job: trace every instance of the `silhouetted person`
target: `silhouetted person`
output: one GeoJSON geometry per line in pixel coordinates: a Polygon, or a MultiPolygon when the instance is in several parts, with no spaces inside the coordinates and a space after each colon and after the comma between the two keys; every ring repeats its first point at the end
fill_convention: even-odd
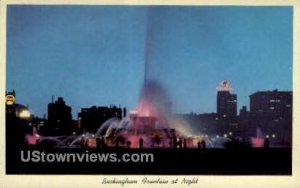
{"type": "Polygon", "coordinates": [[[105,142],[103,137],[100,137],[96,139],[97,143],[97,147],[100,148],[104,148],[105,146],[105,142]]]}
{"type": "Polygon", "coordinates": [[[107,144],[106,146],[106,142],[104,138],[102,136],[102,148],[106,148],[107,144]]]}
{"type": "Polygon", "coordinates": [[[270,142],[268,138],[265,138],[264,143],[264,148],[269,148],[270,146],[270,142]]]}
{"type": "Polygon", "coordinates": [[[102,138],[101,137],[97,137],[96,140],[97,148],[102,148],[102,138]]]}
{"type": "Polygon", "coordinates": [[[90,141],[88,139],[84,139],[84,146],[85,148],[89,148],[88,142],[90,141]]]}
{"type": "Polygon", "coordinates": [[[130,148],[131,143],[132,142],[128,141],[126,143],[127,148],[130,148]]]}
{"type": "Polygon", "coordinates": [[[178,142],[178,147],[181,148],[182,148],[182,138],[180,138],[178,142]]]}
{"type": "Polygon", "coordinates": [[[83,137],[80,142],[81,148],[85,148],[85,141],[83,137]]]}
{"type": "Polygon", "coordinates": [[[177,138],[175,137],[172,138],[173,144],[173,148],[177,148],[177,138]]]}
{"type": "Polygon", "coordinates": [[[139,148],[143,148],[143,142],[144,142],[143,138],[140,138],[139,141],[139,148]]]}
{"type": "Polygon", "coordinates": [[[204,149],[206,148],[206,143],[203,139],[201,142],[201,148],[204,149]]]}
{"type": "Polygon", "coordinates": [[[199,140],[197,143],[197,148],[200,149],[201,149],[201,142],[199,140]]]}
{"type": "Polygon", "coordinates": [[[185,150],[187,147],[187,143],[186,139],[183,139],[183,146],[185,150]]]}

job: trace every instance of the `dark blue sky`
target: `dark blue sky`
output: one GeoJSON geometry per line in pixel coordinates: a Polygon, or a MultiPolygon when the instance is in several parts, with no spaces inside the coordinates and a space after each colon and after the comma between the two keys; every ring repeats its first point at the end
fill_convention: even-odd
{"type": "Polygon", "coordinates": [[[212,7],[178,7],[174,6],[160,7],[120,6],[8,6],[7,17],[7,90],[15,89],[17,93],[17,103],[28,104],[33,113],[40,116],[47,113],[47,105],[51,100],[51,95],[64,97],[67,104],[71,106],[74,115],[84,107],[115,104],[127,107],[131,109],[136,106],[143,81],[144,73],[146,35],[150,33],[151,45],[149,52],[149,62],[152,76],[162,84],[168,92],[175,112],[195,112],[199,113],[216,111],[216,87],[221,81],[226,79],[231,81],[234,91],[238,96],[238,108],[249,103],[248,95],[259,90],[292,90],[292,7],[226,7],[222,6],[212,7]]]}

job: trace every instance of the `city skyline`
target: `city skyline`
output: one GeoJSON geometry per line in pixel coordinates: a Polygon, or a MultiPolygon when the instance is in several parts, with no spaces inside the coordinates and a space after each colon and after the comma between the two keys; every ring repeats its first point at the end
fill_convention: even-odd
{"type": "Polygon", "coordinates": [[[18,103],[28,104],[32,113],[41,116],[47,112],[47,105],[51,100],[52,94],[56,97],[64,97],[66,103],[72,107],[73,116],[77,114],[81,108],[96,106],[121,105],[131,110],[137,105],[144,75],[147,27],[151,27],[151,34],[150,65],[152,77],[160,82],[166,89],[174,106],[174,112],[185,113],[194,112],[199,113],[216,112],[216,88],[222,80],[230,80],[238,99],[238,109],[245,105],[249,107],[249,95],[257,91],[277,90],[292,90],[292,7],[177,7],[107,6],[8,6],[7,39],[7,80],[6,91],[16,90],[18,103]],[[149,22],[149,11],[151,18],[149,22]]]}

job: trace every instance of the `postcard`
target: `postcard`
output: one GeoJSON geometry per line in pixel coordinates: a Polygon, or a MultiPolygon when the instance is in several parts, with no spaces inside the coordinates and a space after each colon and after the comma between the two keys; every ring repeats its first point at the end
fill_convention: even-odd
{"type": "Polygon", "coordinates": [[[130,187],[141,186],[210,187],[239,185],[254,187],[265,186],[280,186],[297,187],[298,144],[297,137],[297,81],[296,77],[297,63],[296,44],[299,39],[299,25],[295,24],[299,13],[299,2],[254,2],[250,4],[235,2],[217,2],[213,4],[206,1],[186,3],[128,2],[72,2],[8,1],[1,4],[1,56],[4,79],[2,91],[5,95],[2,107],[2,154],[1,163],[5,185],[15,187],[28,186],[51,187],[72,185],[98,187],[107,186],[130,187]],[[243,185],[247,181],[252,181],[250,185],[243,185]],[[220,182],[213,181],[220,178],[220,182]]]}

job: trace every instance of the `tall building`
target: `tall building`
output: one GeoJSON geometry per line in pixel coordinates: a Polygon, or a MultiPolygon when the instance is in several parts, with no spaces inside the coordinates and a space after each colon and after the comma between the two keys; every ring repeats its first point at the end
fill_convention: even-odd
{"type": "Polygon", "coordinates": [[[250,95],[250,112],[267,112],[276,113],[281,117],[288,117],[291,115],[292,111],[292,92],[290,91],[281,91],[276,90],[272,91],[262,91],[256,92],[250,95]]]}
{"type": "Polygon", "coordinates": [[[230,82],[226,80],[222,82],[221,83],[217,89],[217,114],[222,117],[226,118],[233,118],[237,116],[237,95],[231,93],[232,89],[230,86],[230,82]]]}
{"type": "Polygon", "coordinates": [[[233,128],[237,129],[237,95],[231,93],[233,89],[230,86],[230,82],[226,80],[221,82],[219,86],[217,88],[217,106],[218,124],[220,129],[224,131],[230,130],[234,131],[233,128]]]}
{"type": "Polygon", "coordinates": [[[248,111],[246,106],[242,106],[242,109],[240,109],[239,116],[238,116],[239,132],[239,136],[241,136],[245,138],[247,138],[251,136],[251,134],[249,134],[249,113],[250,115],[249,111],[248,111]]]}
{"type": "Polygon", "coordinates": [[[254,93],[250,95],[250,108],[249,127],[249,131],[254,132],[256,128],[260,128],[266,137],[270,137],[274,141],[283,143],[291,143],[292,129],[292,91],[281,91],[276,90],[272,91],[259,91],[254,93]]]}
{"type": "Polygon", "coordinates": [[[228,91],[218,91],[217,98],[217,113],[221,116],[230,118],[235,117],[236,117],[237,113],[237,96],[236,94],[232,94],[228,91]]]}
{"type": "Polygon", "coordinates": [[[16,104],[16,95],[15,90],[11,92],[6,92],[6,99],[5,103],[6,113],[5,121],[6,125],[5,129],[6,149],[6,164],[9,164],[6,169],[6,174],[15,174],[20,168],[20,151],[27,147],[26,135],[32,133],[32,126],[31,122],[32,116],[27,106],[20,104],[16,104]]]}
{"type": "Polygon", "coordinates": [[[72,133],[73,129],[72,117],[71,112],[71,107],[66,105],[66,104],[62,97],[58,97],[57,101],[49,103],[48,106],[48,120],[44,130],[44,134],[51,135],[68,135],[72,133]]]}

